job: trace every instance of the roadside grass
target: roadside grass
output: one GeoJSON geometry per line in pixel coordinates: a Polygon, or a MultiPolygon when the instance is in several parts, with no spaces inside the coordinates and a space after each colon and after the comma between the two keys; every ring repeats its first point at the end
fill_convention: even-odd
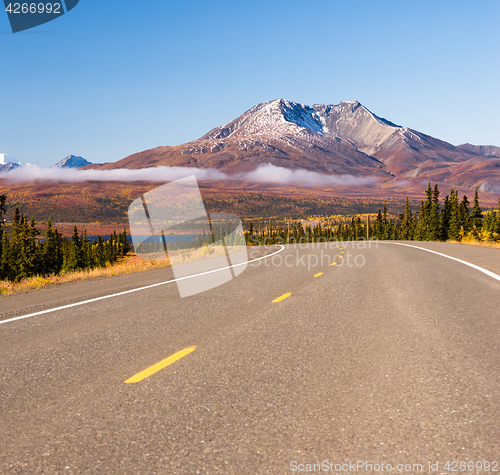
{"type": "Polygon", "coordinates": [[[468,245],[474,246],[490,248],[495,248],[500,249],[500,242],[483,241],[473,240],[465,240],[459,241],[453,240],[449,240],[445,242],[468,245]]]}
{"type": "Polygon", "coordinates": [[[170,261],[163,261],[145,260],[138,257],[134,254],[130,253],[113,264],[110,264],[105,267],[79,271],[65,272],[59,275],[41,276],[36,276],[22,280],[18,282],[0,281],[0,297],[11,295],[17,293],[38,289],[45,286],[53,284],[60,284],[69,282],[85,280],[98,277],[121,275],[168,267],[170,266],[170,261]]]}
{"type": "MultiPolygon", "coordinates": [[[[79,281],[100,277],[114,276],[123,274],[127,274],[168,267],[171,265],[169,261],[159,261],[151,259],[143,259],[138,257],[133,253],[129,253],[125,257],[121,258],[114,264],[109,264],[105,267],[79,271],[65,272],[59,275],[41,276],[36,276],[22,280],[18,282],[0,281],[0,298],[17,293],[25,292],[43,287],[48,285],[79,281]]],[[[179,251],[175,252],[176,260],[181,256],[181,261],[187,262],[197,260],[211,254],[212,249],[201,248],[193,252],[179,251]]],[[[461,241],[449,240],[445,242],[500,249],[500,242],[491,242],[466,239],[461,241]]],[[[155,257],[153,253],[150,257],[155,257]]]]}

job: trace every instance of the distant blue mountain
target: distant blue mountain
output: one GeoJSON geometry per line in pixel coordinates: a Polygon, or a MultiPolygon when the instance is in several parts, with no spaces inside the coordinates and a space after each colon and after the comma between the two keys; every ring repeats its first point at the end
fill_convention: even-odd
{"type": "Polygon", "coordinates": [[[54,167],[63,168],[77,168],[85,166],[90,164],[92,163],[83,158],[79,156],[71,155],[69,155],[54,165],[54,167]]]}
{"type": "Polygon", "coordinates": [[[6,158],[6,154],[4,153],[0,153],[0,172],[7,171],[18,167],[21,166],[19,162],[14,162],[6,158]]]}

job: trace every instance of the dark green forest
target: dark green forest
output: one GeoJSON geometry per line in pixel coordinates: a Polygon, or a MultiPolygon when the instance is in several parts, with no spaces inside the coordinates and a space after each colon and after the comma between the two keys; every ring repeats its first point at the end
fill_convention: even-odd
{"type": "MultiPolygon", "coordinates": [[[[16,207],[12,227],[12,232],[10,240],[0,227],[0,280],[18,281],[22,279],[38,275],[56,275],[66,271],[90,269],[98,267],[105,267],[130,251],[127,242],[126,230],[119,234],[114,232],[110,239],[104,240],[99,236],[96,240],[88,240],[85,230],[80,236],[76,225],[71,239],[62,238],[56,229],[52,228],[51,218],[48,221],[44,239],[40,239],[40,231],[36,228],[34,218],[29,223],[26,214],[22,215],[16,207]]],[[[6,195],[0,195],[0,220],[3,224],[3,215],[6,210],[6,195]]]]}
{"type": "MultiPolygon", "coordinates": [[[[453,188],[442,201],[437,183],[432,187],[429,181],[425,198],[420,204],[419,210],[412,210],[408,198],[403,212],[396,216],[389,214],[385,203],[372,220],[366,215],[364,219],[359,215],[339,215],[342,219],[335,223],[328,219],[326,224],[320,220],[316,226],[303,226],[301,220],[268,221],[263,219],[248,224],[245,236],[248,245],[366,239],[432,241],[473,241],[500,242],[500,199],[498,209],[484,212],[480,208],[477,188],[471,204],[465,194],[461,199],[453,188]]],[[[121,234],[114,233],[107,241],[98,236],[97,240],[88,239],[85,231],[80,235],[75,224],[73,235],[70,239],[61,237],[49,218],[45,235],[41,236],[33,218],[28,223],[27,214],[21,215],[17,207],[15,211],[10,239],[2,230],[6,208],[6,195],[0,195],[0,280],[18,281],[31,276],[58,274],[62,272],[103,267],[123,256],[130,250],[125,229],[121,234]]],[[[169,249],[185,249],[209,244],[229,233],[229,229],[213,227],[214,236],[204,234],[189,240],[181,239],[169,244],[169,249]]],[[[143,243],[142,252],[151,252],[163,249],[163,242],[143,243]]]]}
{"type": "Polygon", "coordinates": [[[457,191],[452,188],[449,195],[445,197],[442,204],[439,198],[440,194],[437,183],[432,189],[430,182],[426,191],[426,198],[421,202],[419,211],[412,212],[407,198],[404,212],[395,217],[389,217],[386,204],[371,222],[369,218],[362,220],[360,216],[352,215],[349,221],[322,227],[320,222],[316,227],[303,227],[300,221],[291,222],[291,226],[285,226],[283,222],[275,225],[271,222],[264,226],[261,222],[258,227],[250,223],[246,238],[249,244],[257,245],[262,244],[308,242],[369,239],[392,240],[439,241],[500,241],[500,199],[498,209],[483,213],[479,204],[477,188],[472,205],[465,194],[460,200],[457,191]]]}

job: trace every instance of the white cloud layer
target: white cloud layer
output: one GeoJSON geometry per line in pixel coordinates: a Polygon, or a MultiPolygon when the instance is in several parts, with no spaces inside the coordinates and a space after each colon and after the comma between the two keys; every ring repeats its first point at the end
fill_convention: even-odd
{"type": "Polygon", "coordinates": [[[352,185],[365,185],[372,184],[378,179],[374,177],[355,177],[351,175],[329,175],[303,170],[292,170],[275,166],[271,164],[264,164],[251,171],[234,175],[228,175],[218,170],[205,168],[175,167],[162,166],[153,168],[100,170],[91,169],[85,170],[52,167],[44,168],[37,166],[21,167],[0,173],[0,178],[12,183],[55,182],[63,182],[72,183],[90,181],[121,181],[125,182],[138,181],[150,181],[167,182],[193,175],[199,180],[206,180],[213,181],[222,180],[227,181],[231,180],[246,181],[258,183],[293,184],[307,186],[352,185]]]}

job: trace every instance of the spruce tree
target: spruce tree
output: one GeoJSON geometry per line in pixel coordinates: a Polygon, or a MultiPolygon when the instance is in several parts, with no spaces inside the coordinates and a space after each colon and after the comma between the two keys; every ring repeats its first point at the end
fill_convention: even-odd
{"type": "Polygon", "coordinates": [[[82,253],[83,267],[86,268],[93,268],[94,266],[92,251],[92,244],[87,237],[87,232],[85,227],[81,240],[82,253]]]}
{"type": "Polygon", "coordinates": [[[71,238],[70,245],[69,259],[67,263],[67,270],[78,270],[84,268],[84,262],[83,255],[82,242],[78,234],[77,226],[74,224],[74,230],[73,234],[71,238]]]}
{"type": "Polygon", "coordinates": [[[7,234],[3,234],[2,241],[2,252],[0,258],[0,280],[12,280],[12,275],[10,265],[10,248],[8,239],[7,234]]]}
{"type": "Polygon", "coordinates": [[[57,230],[52,229],[52,222],[50,216],[47,222],[46,239],[43,248],[43,266],[44,274],[48,275],[51,274],[58,274],[60,271],[62,266],[61,253],[62,255],[61,245],[57,230]]]}
{"type": "Polygon", "coordinates": [[[460,226],[460,231],[461,237],[466,235],[470,230],[470,213],[468,197],[465,194],[459,206],[460,226]]]}
{"type": "Polygon", "coordinates": [[[12,281],[16,280],[18,272],[18,257],[20,245],[19,243],[20,235],[20,225],[21,217],[18,206],[17,208],[16,206],[13,218],[13,222],[11,232],[11,237],[9,245],[6,251],[8,253],[3,252],[4,257],[4,264],[7,269],[8,267],[8,279],[12,281]]]}
{"type": "Polygon", "coordinates": [[[450,210],[449,223],[447,235],[447,238],[451,240],[460,240],[461,220],[458,198],[458,192],[451,187],[449,204],[450,210]]]}
{"type": "Polygon", "coordinates": [[[94,253],[94,258],[97,266],[102,268],[105,264],[106,260],[105,261],[104,248],[104,243],[101,236],[99,234],[98,238],[94,253]]]}
{"type": "Polygon", "coordinates": [[[419,218],[417,224],[415,231],[415,239],[421,241],[429,239],[429,237],[431,226],[431,220],[432,200],[433,192],[429,180],[428,185],[426,192],[426,200],[421,202],[419,218]]]}
{"type": "Polygon", "coordinates": [[[373,232],[375,238],[378,239],[382,239],[382,235],[384,231],[383,221],[383,217],[380,209],[379,207],[376,220],[374,221],[373,232]]]}
{"type": "Polygon", "coordinates": [[[447,195],[444,200],[442,213],[441,214],[441,224],[439,234],[439,240],[445,241],[448,237],[448,233],[450,224],[451,210],[451,202],[449,196],[447,195]]]}
{"type": "Polygon", "coordinates": [[[400,227],[398,235],[399,239],[406,240],[413,240],[413,233],[414,221],[411,210],[410,211],[409,200],[406,196],[405,207],[405,211],[400,221],[400,227]]]}
{"type": "Polygon", "coordinates": [[[29,241],[29,231],[26,214],[23,214],[21,218],[18,226],[16,240],[16,255],[17,257],[15,262],[16,268],[16,274],[15,279],[16,281],[27,278],[32,275],[32,265],[29,253],[31,249],[29,241]]]}
{"type": "Polygon", "coordinates": [[[44,273],[43,264],[43,248],[40,244],[38,237],[40,235],[40,231],[36,228],[36,224],[33,216],[28,230],[28,251],[32,268],[31,271],[32,275],[40,275],[44,273]]]}
{"type": "Polygon", "coordinates": [[[500,197],[499,199],[498,208],[496,214],[494,226],[494,233],[498,234],[497,239],[500,238],[500,197]]]}
{"type": "Polygon", "coordinates": [[[2,239],[3,235],[3,231],[2,227],[4,224],[4,216],[7,210],[6,203],[6,199],[7,199],[5,194],[0,194],[0,256],[2,253],[2,244],[3,240],[2,239]]]}
{"type": "Polygon", "coordinates": [[[484,231],[486,231],[490,236],[494,232],[494,228],[496,216],[496,212],[493,210],[489,210],[486,214],[484,218],[482,227],[484,231]]]}
{"type": "Polygon", "coordinates": [[[433,241],[439,239],[441,234],[441,220],[440,209],[439,194],[438,184],[436,183],[432,194],[431,205],[429,219],[429,227],[427,233],[426,240],[433,241]]]}
{"type": "Polygon", "coordinates": [[[390,239],[390,231],[389,226],[387,208],[386,203],[384,200],[383,211],[383,217],[381,235],[382,233],[382,239],[386,240],[390,239]]]}
{"type": "Polygon", "coordinates": [[[475,194],[473,203],[473,207],[470,216],[470,220],[471,228],[474,232],[477,238],[478,233],[482,229],[483,219],[482,213],[481,209],[479,205],[478,194],[478,189],[476,186],[475,190],[475,194]]]}

